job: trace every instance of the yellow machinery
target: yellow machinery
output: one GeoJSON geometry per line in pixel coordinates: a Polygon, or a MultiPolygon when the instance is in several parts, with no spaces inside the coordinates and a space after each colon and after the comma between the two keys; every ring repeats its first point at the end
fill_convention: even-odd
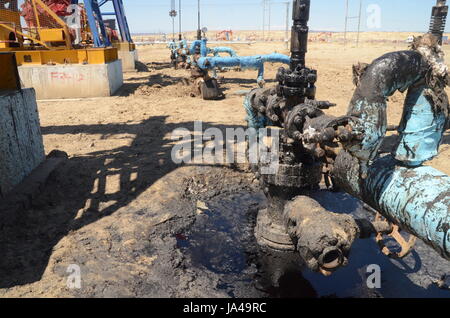
{"type": "Polygon", "coordinates": [[[20,13],[9,9],[6,9],[0,5],[0,49],[6,48],[13,47],[17,46],[17,44],[23,42],[23,38],[18,34],[22,31],[20,27],[21,26],[20,19],[20,13]]]}
{"type": "Polygon", "coordinates": [[[135,51],[136,49],[136,45],[133,43],[127,42],[113,41],[112,43],[113,47],[117,48],[120,51],[135,51]]]}
{"type": "Polygon", "coordinates": [[[18,65],[44,65],[67,64],[105,64],[114,61],[118,59],[118,53],[116,48],[84,48],[82,49],[75,49],[67,50],[63,49],[55,50],[25,50],[15,51],[18,65]]]}
{"type": "Polygon", "coordinates": [[[63,43],[67,50],[72,47],[71,38],[69,29],[65,22],[41,0],[26,0],[22,6],[22,11],[20,11],[16,0],[0,0],[0,38],[3,43],[2,47],[12,47],[23,46],[23,39],[26,38],[46,48],[53,46],[58,46],[58,43],[63,43]],[[23,29],[20,21],[21,15],[24,17],[27,27],[23,29]]]}
{"type": "Polygon", "coordinates": [[[79,30],[82,35],[82,42],[75,47],[72,43],[76,35],[73,29],[69,28],[65,20],[71,13],[66,11],[67,7],[71,2],[67,0],[27,0],[19,7],[17,0],[0,0],[0,51],[13,51],[16,55],[18,65],[90,64],[104,64],[118,59],[117,49],[113,47],[103,48],[93,48],[89,40],[90,31],[83,5],[79,5],[80,21],[81,21],[79,30]],[[26,26],[22,25],[21,20],[25,22],[26,26]]]}

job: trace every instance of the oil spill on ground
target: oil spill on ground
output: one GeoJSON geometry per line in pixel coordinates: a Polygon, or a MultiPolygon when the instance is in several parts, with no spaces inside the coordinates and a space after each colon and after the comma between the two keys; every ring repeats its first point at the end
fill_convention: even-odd
{"type": "MultiPolygon", "coordinates": [[[[382,255],[374,240],[357,240],[350,256],[350,263],[329,278],[310,271],[302,265],[302,261],[296,253],[280,253],[264,250],[257,245],[253,232],[258,209],[265,206],[264,194],[245,191],[237,194],[221,194],[205,202],[207,209],[197,210],[198,216],[196,222],[187,232],[176,235],[178,248],[186,255],[189,265],[199,270],[213,273],[221,277],[216,288],[225,292],[231,297],[446,297],[450,297],[450,291],[438,288],[433,281],[450,271],[450,264],[441,258],[429,247],[419,241],[414,252],[402,261],[395,261],[382,255]],[[367,273],[367,265],[376,264],[381,267],[381,289],[369,289],[366,282],[371,273],[367,273]]],[[[370,217],[369,213],[360,207],[360,203],[348,195],[323,191],[317,194],[316,199],[326,208],[333,212],[351,211],[355,217],[370,217]]]]}

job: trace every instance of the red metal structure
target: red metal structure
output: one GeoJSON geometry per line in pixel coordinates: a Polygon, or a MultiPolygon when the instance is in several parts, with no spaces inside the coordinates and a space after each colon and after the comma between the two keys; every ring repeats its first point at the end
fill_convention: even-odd
{"type": "MultiPolygon", "coordinates": [[[[21,13],[28,27],[37,27],[37,24],[34,10],[36,10],[40,16],[47,17],[49,19],[42,19],[41,23],[41,27],[54,27],[54,21],[42,7],[36,6],[34,7],[31,1],[25,1],[21,6],[22,11],[21,13]]],[[[66,9],[71,5],[71,0],[43,0],[43,3],[60,17],[64,17],[73,14],[66,9]]]]}
{"type": "Polygon", "coordinates": [[[233,35],[233,31],[231,30],[224,30],[216,34],[216,40],[219,41],[228,41],[232,39],[233,35]]]}

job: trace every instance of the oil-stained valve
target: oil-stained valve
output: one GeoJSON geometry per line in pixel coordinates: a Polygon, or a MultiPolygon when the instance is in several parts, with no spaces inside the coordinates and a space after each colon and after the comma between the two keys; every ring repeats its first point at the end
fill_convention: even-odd
{"type": "MultiPolygon", "coordinates": [[[[431,34],[415,39],[411,50],[386,54],[370,64],[355,69],[357,87],[346,115],[336,118],[325,114],[323,110],[332,107],[333,103],[314,101],[317,73],[305,66],[310,0],[295,0],[294,5],[294,25],[292,34],[291,65],[289,70],[280,69],[277,76],[279,83],[276,88],[254,90],[247,95],[244,102],[249,126],[255,128],[275,126],[280,130],[280,167],[274,175],[264,175],[260,164],[257,174],[268,199],[268,209],[259,212],[255,234],[259,243],[273,248],[298,251],[311,269],[327,274],[344,265],[353,240],[357,237],[368,237],[375,233],[393,235],[398,232],[398,226],[415,235],[434,248],[445,258],[450,257],[450,177],[422,164],[436,155],[447,123],[449,104],[445,88],[449,82],[448,71],[437,38],[431,34]],[[371,223],[367,220],[354,220],[348,216],[328,212],[307,196],[319,185],[322,167],[328,187],[332,184],[363,201],[384,216],[387,221],[371,223]],[[387,129],[386,107],[388,97],[396,92],[408,90],[403,117],[399,130],[400,142],[393,156],[379,157],[379,149],[387,129]]],[[[408,247],[399,256],[407,255],[408,247]]]]}
{"type": "Polygon", "coordinates": [[[189,51],[188,44],[186,40],[180,40],[177,44],[174,40],[168,44],[168,48],[169,48],[171,52],[171,57],[170,55],[172,65],[175,69],[182,68],[189,68],[190,64],[189,63],[189,51]]]}
{"type": "Polygon", "coordinates": [[[292,35],[290,70],[280,69],[277,76],[279,83],[276,88],[262,89],[254,89],[247,96],[243,103],[248,115],[247,121],[250,127],[258,129],[268,126],[276,126],[271,129],[278,130],[280,148],[278,170],[271,174],[264,174],[266,166],[259,164],[257,175],[268,199],[268,208],[259,212],[255,234],[259,244],[280,250],[292,250],[296,248],[286,230],[283,217],[284,208],[287,203],[295,197],[314,189],[318,188],[322,175],[322,163],[304,149],[300,140],[291,139],[289,126],[296,123],[291,123],[289,114],[298,103],[304,103],[305,109],[302,113],[305,119],[313,113],[324,115],[322,111],[315,106],[331,107],[331,104],[314,101],[315,89],[314,84],[318,75],[315,70],[308,69],[305,65],[305,58],[308,30],[307,24],[309,17],[310,0],[295,0],[294,5],[293,16],[294,24],[292,35]]]}

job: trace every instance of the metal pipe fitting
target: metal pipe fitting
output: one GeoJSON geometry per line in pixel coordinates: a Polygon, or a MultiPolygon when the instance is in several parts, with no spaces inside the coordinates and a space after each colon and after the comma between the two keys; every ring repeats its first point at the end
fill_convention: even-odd
{"type": "Polygon", "coordinates": [[[443,36],[445,29],[446,21],[448,13],[448,7],[446,4],[446,0],[437,0],[436,2],[436,6],[433,7],[432,12],[432,17],[431,17],[429,33],[433,34],[437,38],[440,45],[442,45],[443,36]]]}
{"type": "Polygon", "coordinates": [[[291,39],[291,70],[294,71],[298,66],[305,67],[305,56],[307,52],[308,36],[309,29],[308,24],[310,13],[310,0],[295,0],[293,4],[293,25],[291,39]]]}
{"type": "Polygon", "coordinates": [[[320,272],[325,275],[330,275],[332,272],[348,263],[348,256],[352,245],[355,240],[360,234],[360,230],[356,221],[350,215],[333,213],[326,210],[316,201],[310,197],[306,196],[298,196],[291,201],[285,206],[284,215],[287,230],[297,250],[306,263],[309,268],[314,271],[320,272]]]}
{"type": "Polygon", "coordinates": [[[214,47],[216,48],[208,49],[208,53],[212,53],[215,57],[221,56],[218,54],[222,53],[225,53],[232,57],[237,57],[237,55],[236,51],[231,48],[227,47],[214,47]]]}
{"type": "Polygon", "coordinates": [[[212,69],[228,67],[239,67],[243,69],[258,69],[258,74],[257,81],[259,83],[264,81],[264,63],[277,63],[290,64],[290,58],[282,54],[274,53],[267,55],[261,55],[241,57],[240,56],[232,57],[202,57],[197,60],[198,67],[204,70],[208,70],[212,69]]]}

